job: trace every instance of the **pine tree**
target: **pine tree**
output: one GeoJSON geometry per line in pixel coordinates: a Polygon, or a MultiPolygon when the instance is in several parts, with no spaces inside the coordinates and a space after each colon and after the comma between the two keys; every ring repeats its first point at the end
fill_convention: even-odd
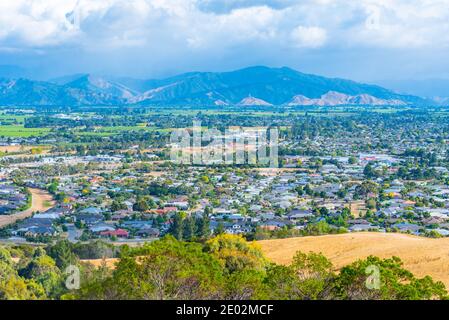
{"type": "Polygon", "coordinates": [[[210,231],[210,220],[207,214],[205,214],[201,217],[196,219],[196,236],[201,239],[205,239],[209,238],[211,232],[210,231]]]}
{"type": "Polygon", "coordinates": [[[183,239],[183,219],[182,217],[178,212],[174,217],[170,227],[169,233],[175,237],[176,239],[181,240],[183,239]]]}
{"type": "Polygon", "coordinates": [[[218,235],[223,234],[225,230],[224,225],[221,221],[217,226],[217,227],[214,231],[215,235],[218,235]]]}
{"type": "Polygon", "coordinates": [[[195,232],[196,227],[195,220],[193,217],[189,217],[189,218],[184,219],[183,224],[183,239],[187,241],[191,241],[195,238],[196,232],[195,232]]]}
{"type": "Polygon", "coordinates": [[[205,238],[209,238],[211,234],[210,227],[210,220],[209,216],[205,214],[202,219],[203,223],[202,224],[202,237],[205,238]]]}

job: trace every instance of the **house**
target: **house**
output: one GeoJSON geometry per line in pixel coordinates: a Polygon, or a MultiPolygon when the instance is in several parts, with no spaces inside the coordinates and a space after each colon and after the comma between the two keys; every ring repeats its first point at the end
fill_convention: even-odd
{"type": "Polygon", "coordinates": [[[80,211],[81,214],[96,215],[98,215],[102,213],[102,209],[95,207],[89,207],[80,211]]]}
{"type": "Polygon", "coordinates": [[[272,231],[285,227],[287,224],[281,221],[273,220],[269,221],[268,221],[261,224],[260,225],[261,228],[267,230],[272,231]]]}
{"type": "Polygon", "coordinates": [[[122,220],[128,217],[128,216],[122,209],[121,211],[117,211],[116,214],[112,215],[111,218],[113,221],[117,221],[122,220]]]}
{"type": "Polygon", "coordinates": [[[33,218],[38,219],[47,219],[56,220],[60,218],[63,215],[59,213],[43,213],[41,214],[35,214],[33,217],[33,218]]]}
{"type": "Polygon", "coordinates": [[[95,214],[80,214],[74,216],[75,221],[79,221],[89,226],[91,226],[99,223],[103,221],[104,220],[104,216],[103,215],[95,214]]]}
{"type": "Polygon", "coordinates": [[[16,207],[7,205],[4,205],[0,206],[0,215],[4,215],[9,213],[11,211],[15,209],[15,208],[16,207]]]}
{"type": "Polygon", "coordinates": [[[398,215],[398,210],[399,209],[390,207],[391,208],[387,208],[379,210],[376,214],[378,216],[385,215],[383,216],[390,217],[397,217],[398,215]]]}
{"type": "Polygon", "coordinates": [[[287,218],[290,220],[297,220],[302,219],[313,218],[314,216],[313,212],[309,210],[306,210],[294,209],[287,214],[287,218]]]}
{"type": "Polygon", "coordinates": [[[273,212],[266,212],[259,215],[259,216],[261,220],[271,220],[275,218],[275,213],[273,212]]]}
{"type": "Polygon", "coordinates": [[[228,219],[234,222],[243,221],[245,220],[245,216],[244,218],[241,214],[232,214],[228,216],[228,219]]]}
{"type": "Polygon", "coordinates": [[[123,204],[128,208],[124,211],[132,212],[133,211],[133,207],[134,203],[130,201],[124,201],[123,204]]]}
{"type": "Polygon", "coordinates": [[[100,232],[100,236],[105,237],[115,237],[113,236],[120,238],[128,238],[129,236],[129,232],[125,230],[121,229],[116,229],[118,230],[109,230],[100,232]]]}
{"type": "Polygon", "coordinates": [[[181,210],[187,210],[189,208],[189,204],[188,201],[171,201],[173,202],[169,202],[165,203],[164,207],[174,207],[181,210]]]}
{"type": "Polygon", "coordinates": [[[89,230],[93,233],[100,233],[106,231],[115,231],[115,228],[110,225],[103,223],[99,223],[94,225],[93,225],[89,227],[89,230]]]}
{"type": "Polygon", "coordinates": [[[148,211],[148,213],[152,213],[160,215],[164,215],[169,213],[172,212],[177,212],[178,210],[178,208],[176,207],[164,207],[166,208],[158,209],[153,209],[148,211]]]}
{"type": "Polygon", "coordinates": [[[159,237],[160,233],[160,231],[156,228],[143,228],[136,232],[136,235],[140,237],[144,237],[146,238],[148,237],[155,238],[159,237]]]}
{"type": "Polygon", "coordinates": [[[423,230],[424,228],[421,226],[415,224],[407,223],[397,223],[392,226],[393,228],[397,228],[400,232],[404,232],[419,233],[419,231],[423,230]]]}
{"type": "Polygon", "coordinates": [[[237,223],[226,223],[225,226],[225,232],[229,234],[242,234],[247,233],[252,231],[250,226],[246,225],[245,223],[239,222],[237,223]]]}
{"type": "Polygon", "coordinates": [[[153,225],[152,221],[132,220],[128,221],[123,221],[120,226],[123,228],[128,229],[140,230],[145,229],[152,228],[153,226],[153,225]]]}
{"type": "Polygon", "coordinates": [[[50,227],[46,227],[42,226],[43,227],[36,226],[28,229],[28,231],[24,232],[23,235],[28,237],[47,236],[55,236],[57,235],[57,231],[51,226],[50,227]]]}
{"type": "Polygon", "coordinates": [[[354,232],[369,231],[375,229],[379,229],[379,227],[375,226],[372,225],[368,223],[369,224],[355,224],[349,227],[349,231],[354,232]]]}

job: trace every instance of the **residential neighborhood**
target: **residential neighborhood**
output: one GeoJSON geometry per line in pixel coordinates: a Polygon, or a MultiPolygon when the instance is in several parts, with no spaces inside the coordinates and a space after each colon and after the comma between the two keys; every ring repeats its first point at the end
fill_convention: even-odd
{"type": "MultiPolygon", "coordinates": [[[[2,157],[0,203],[1,214],[10,214],[25,209],[30,196],[26,193],[27,188],[41,188],[54,198],[55,204],[42,212],[36,212],[29,218],[3,228],[1,235],[4,240],[36,242],[66,239],[74,243],[98,239],[113,242],[137,243],[156,239],[167,234],[177,234],[185,238],[192,238],[199,235],[198,227],[208,235],[219,233],[238,234],[255,240],[334,233],[359,232],[398,232],[430,237],[444,237],[449,235],[449,187],[448,183],[447,141],[438,141],[439,147],[423,130],[419,137],[425,141],[418,150],[415,137],[409,137],[405,132],[367,130],[362,124],[356,133],[337,134],[324,131],[315,137],[308,137],[305,125],[296,124],[288,130],[281,130],[278,168],[258,166],[205,166],[179,165],[170,160],[163,151],[164,136],[154,136],[115,151],[89,153],[87,149],[63,150],[60,146],[34,155],[6,154],[2,157]],[[174,230],[178,217],[187,225],[179,230],[174,230]],[[189,222],[197,226],[189,230],[189,222]]],[[[8,143],[36,143],[35,138],[21,138],[8,143]]],[[[335,130],[345,131],[343,120],[334,120],[335,130]]],[[[371,118],[363,119],[361,123],[379,121],[374,114],[371,118]]],[[[435,123],[444,127],[445,123],[435,123]]],[[[272,121],[279,121],[275,116],[272,121]]]]}

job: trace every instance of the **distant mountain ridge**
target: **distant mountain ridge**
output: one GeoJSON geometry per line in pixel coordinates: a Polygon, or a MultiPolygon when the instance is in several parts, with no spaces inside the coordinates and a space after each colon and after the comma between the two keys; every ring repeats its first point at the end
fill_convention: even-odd
{"type": "Polygon", "coordinates": [[[317,106],[327,106],[350,105],[366,105],[379,106],[383,105],[400,106],[407,105],[407,103],[401,100],[397,99],[382,99],[366,94],[362,94],[354,96],[348,95],[333,91],[329,91],[329,92],[323,95],[318,99],[311,99],[301,95],[295,96],[293,99],[288,105],[293,106],[297,105],[308,106],[316,105],[317,106]]]}
{"type": "Polygon", "coordinates": [[[422,104],[426,101],[420,97],[396,93],[390,90],[374,85],[363,84],[348,80],[306,74],[287,68],[250,67],[230,72],[191,72],[160,80],[141,80],[129,78],[112,78],[83,74],[65,77],[46,82],[23,79],[0,79],[0,105],[54,105],[65,106],[98,105],[229,105],[251,106],[302,105],[333,106],[340,105],[395,105],[422,104]]]}

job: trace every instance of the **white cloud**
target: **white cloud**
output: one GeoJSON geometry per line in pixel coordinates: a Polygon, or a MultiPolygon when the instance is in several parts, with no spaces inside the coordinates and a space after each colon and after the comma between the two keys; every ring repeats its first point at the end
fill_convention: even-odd
{"type": "Polygon", "coordinates": [[[327,39],[327,33],[324,29],[317,27],[311,27],[297,26],[291,33],[291,37],[293,42],[295,46],[299,47],[314,48],[320,47],[324,45],[327,39]]]}
{"type": "Polygon", "coordinates": [[[74,52],[93,56],[92,60],[115,54],[125,61],[128,56],[139,58],[141,62],[159,64],[163,61],[195,61],[194,67],[217,57],[248,63],[284,64],[284,55],[310,54],[320,53],[327,58],[335,52],[348,55],[356,51],[367,53],[390,50],[447,50],[449,46],[449,0],[226,0],[10,0],[0,1],[0,50],[3,54],[20,52],[58,54],[58,50],[69,49],[63,53],[74,52]]]}
{"type": "Polygon", "coordinates": [[[333,0],[307,0],[299,2],[290,0],[242,0],[225,3],[227,1],[175,0],[17,0],[0,2],[0,46],[36,47],[77,42],[82,46],[109,45],[137,46],[160,41],[171,42],[193,48],[203,48],[237,44],[247,41],[271,41],[275,44],[289,45],[289,38],[292,46],[316,48],[328,43],[356,46],[397,47],[422,47],[434,45],[449,45],[449,0],[365,0],[355,1],[333,0]],[[73,12],[81,23],[80,31],[73,27],[73,12]],[[222,9],[201,11],[206,2],[209,9],[216,7],[222,9]]]}

